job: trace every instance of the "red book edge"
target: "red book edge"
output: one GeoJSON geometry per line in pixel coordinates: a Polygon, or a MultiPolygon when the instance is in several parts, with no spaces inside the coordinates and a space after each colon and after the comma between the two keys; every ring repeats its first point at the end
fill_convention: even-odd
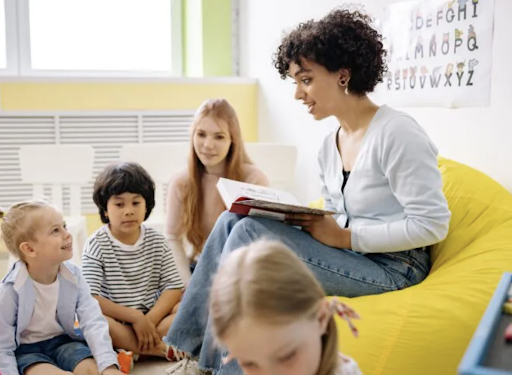
{"type": "Polygon", "coordinates": [[[282,211],[274,210],[266,209],[268,208],[253,207],[246,205],[240,205],[236,203],[239,202],[249,200],[251,200],[251,198],[244,197],[240,197],[234,202],[232,204],[229,210],[229,212],[236,213],[236,214],[248,216],[251,209],[255,209],[263,211],[278,213],[285,213],[282,211]]]}

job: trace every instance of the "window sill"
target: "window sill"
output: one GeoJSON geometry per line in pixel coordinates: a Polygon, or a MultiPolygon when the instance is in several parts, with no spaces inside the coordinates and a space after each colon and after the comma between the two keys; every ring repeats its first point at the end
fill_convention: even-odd
{"type": "Polygon", "coordinates": [[[78,83],[92,82],[101,83],[160,83],[183,84],[254,84],[258,82],[258,80],[254,78],[242,77],[92,77],[78,77],[69,76],[65,77],[55,76],[25,76],[21,77],[17,76],[0,76],[0,83],[7,82],[32,82],[78,83]]]}

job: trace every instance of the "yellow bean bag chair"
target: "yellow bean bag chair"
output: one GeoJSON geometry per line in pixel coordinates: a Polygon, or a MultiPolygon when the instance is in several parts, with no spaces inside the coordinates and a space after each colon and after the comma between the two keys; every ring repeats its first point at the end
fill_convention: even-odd
{"type": "Polygon", "coordinates": [[[444,190],[452,215],[448,237],[444,241],[433,248],[431,252],[433,265],[430,274],[421,284],[404,290],[377,295],[346,299],[349,304],[361,315],[362,319],[356,322],[360,332],[360,338],[353,338],[345,323],[338,321],[341,350],[355,359],[365,375],[455,375],[459,363],[503,272],[512,270],[512,194],[486,175],[467,166],[440,157],[439,166],[444,180],[444,190]]]}

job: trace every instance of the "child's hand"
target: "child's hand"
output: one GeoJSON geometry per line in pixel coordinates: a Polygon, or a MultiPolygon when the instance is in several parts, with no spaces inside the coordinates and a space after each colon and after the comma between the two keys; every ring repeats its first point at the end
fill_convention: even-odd
{"type": "Polygon", "coordinates": [[[132,325],[138,340],[139,350],[144,353],[151,351],[155,347],[159,345],[162,339],[159,337],[155,326],[147,316],[142,313],[139,317],[132,325]]]}

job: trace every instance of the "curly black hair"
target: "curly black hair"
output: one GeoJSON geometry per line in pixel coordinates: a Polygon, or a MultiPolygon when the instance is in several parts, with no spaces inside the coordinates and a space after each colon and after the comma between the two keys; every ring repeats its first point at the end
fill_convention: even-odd
{"type": "Polygon", "coordinates": [[[283,38],[279,47],[273,57],[273,64],[278,71],[282,79],[286,79],[289,73],[290,64],[294,63],[301,66],[301,58],[313,61],[323,66],[330,72],[336,72],[342,69],[349,69],[351,76],[348,85],[349,92],[360,96],[373,91],[376,85],[383,81],[383,77],[387,70],[385,58],[386,54],[382,41],[382,36],[371,26],[372,18],[358,10],[352,11],[344,7],[334,10],[318,21],[310,20],[301,24],[294,30],[283,38]]]}
{"type": "Polygon", "coordinates": [[[93,200],[98,208],[102,223],[109,223],[109,219],[106,215],[107,209],[107,203],[112,196],[119,195],[126,193],[140,194],[145,199],[146,205],[146,212],[144,220],[148,218],[152,211],[155,205],[155,183],[149,174],[143,167],[136,163],[132,162],[119,162],[108,165],[97,177],[93,189],[93,200]]]}

